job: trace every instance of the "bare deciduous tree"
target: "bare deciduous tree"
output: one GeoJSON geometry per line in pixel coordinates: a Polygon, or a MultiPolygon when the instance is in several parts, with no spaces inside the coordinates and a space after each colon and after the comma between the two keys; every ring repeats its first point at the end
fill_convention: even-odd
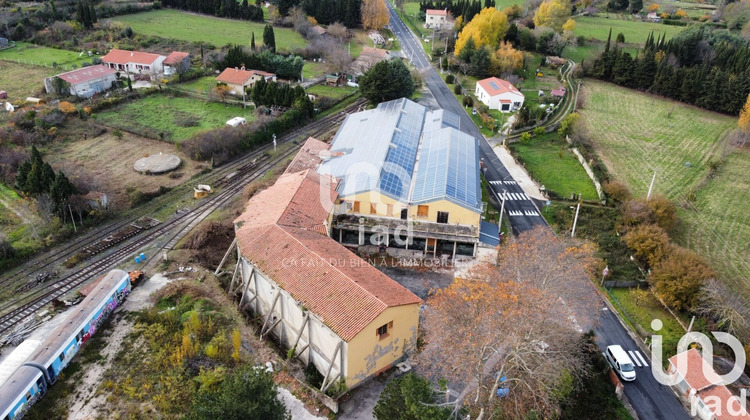
{"type": "Polygon", "coordinates": [[[327,27],[327,32],[329,35],[342,41],[348,38],[348,30],[342,23],[336,22],[327,27]]]}
{"type": "Polygon", "coordinates": [[[348,71],[349,67],[353,60],[347,51],[342,49],[327,50],[324,55],[325,59],[324,66],[327,72],[334,74],[345,73],[348,71]]]}
{"type": "Polygon", "coordinates": [[[580,332],[592,326],[597,314],[598,299],[589,279],[589,272],[595,261],[588,247],[562,241],[546,230],[540,228],[525,234],[501,249],[497,266],[483,265],[473,271],[470,279],[458,279],[449,287],[439,291],[427,301],[424,326],[426,345],[419,357],[420,365],[433,377],[447,379],[452,387],[460,389],[455,408],[467,407],[474,417],[491,416],[498,408],[510,418],[518,418],[533,410],[540,416],[555,416],[559,411],[560,388],[572,377],[580,373],[585,364],[576,349],[580,332]],[[510,389],[507,398],[498,399],[495,393],[499,387],[510,389]]]}
{"type": "Polygon", "coordinates": [[[742,296],[731,290],[721,282],[715,279],[710,279],[704,285],[701,290],[702,296],[697,307],[697,312],[711,318],[716,322],[717,326],[738,337],[743,341],[747,339],[750,332],[750,309],[742,296]]]}

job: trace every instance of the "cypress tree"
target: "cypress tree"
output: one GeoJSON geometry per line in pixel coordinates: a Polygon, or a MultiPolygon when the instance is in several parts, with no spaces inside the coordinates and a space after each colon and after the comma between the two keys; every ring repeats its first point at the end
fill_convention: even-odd
{"type": "Polygon", "coordinates": [[[94,5],[91,3],[89,3],[90,12],[90,16],[91,24],[97,23],[97,17],[94,5]]]}
{"type": "Polygon", "coordinates": [[[269,24],[267,24],[264,29],[263,40],[264,46],[272,52],[276,52],[275,37],[273,27],[269,24]]]}
{"type": "Polygon", "coordinates": [[[41,185],[43,189],[43,192],[49,192],[55,179],[55,173],[50,164],[46,162],[43,165],[42,174],[41,185]]]}
{"type": "Polygon", "coordinates": [[[19,167],[17,171],[16,178],[16,188],[24,192],[24,188],[27,181],[27,177],[31,170],[32,165],[30,159],[22,163],[19,167]]]}
{"type": "Polygon", "coordinates": [[[252,32],[251,35],[251,41],[250,45],[252,50],[255,51],[256,47],[255,40],[254,32],[252,32]]]}

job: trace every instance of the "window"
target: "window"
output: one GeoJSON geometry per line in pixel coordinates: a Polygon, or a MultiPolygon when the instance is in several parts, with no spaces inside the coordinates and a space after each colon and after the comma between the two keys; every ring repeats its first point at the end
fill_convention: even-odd
{"type": "Polygon", "coordinates": [[[370,214],[377,214],[377,212],[376,203],[370,203],[370,214]]]}
{"type": "Polygon", "coordinates": [[[353,212],[358,213],[359,213],[360,209],[360,202],[358,201],[354,201],[353,206],[353,212]]]}
{"type": "Polygon", "coordinates": [[[430,206],[422,205],[418,205],[418,217],[428,217],[429,207],[430,206]]]}
{"type": "Polygon", "coordinates": [[[505,103],[501,105],[501,110],[506,111],[510,109],[510,104],[505,103]]]}
{"type": "Polygon", "coordinates": [[[60,362],[61,361],[64,361],[65,357],[65,354],[63,353],[61,353],[59,357],[60,362]]]}
{"type": "Polygon", "coordinates": [[[25,397],[27,402],[31,400],[32,395],[30,391],[26,393],[25,397]]]}
{"type": "Polygon", "coordinates": [[[393,328],[393,320],[388,323],[383,325],[377,329],[376,333],[380,340],[387,338],[389,336],[388,332],[389,328],[393,328]]]}
{"type": "Polygon", "coordinates": [[[393,216],[393,205],[391,204],[387,204],[387,216],[393,216]]]}
{"type": "Polygon", "coordinates": [[[400,217],[402,220],[407,220],[408,214],[408,208],[404,208],[400,210],[402,211],[401,212],[400,217]]]}
{"type": "Polygon", "coordinates": [[[437,214],[437,223],[448,223],[449,213],[447,212],[438,211],[437,214]]]}

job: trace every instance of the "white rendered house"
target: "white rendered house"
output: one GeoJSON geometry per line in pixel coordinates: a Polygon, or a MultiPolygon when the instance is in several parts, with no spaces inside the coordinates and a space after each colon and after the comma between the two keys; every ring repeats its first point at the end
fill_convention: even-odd
{"type": "Polygon", "coordinates": [[[496,109],[502,112],[511,112],[519,109],[523,106],[524,100],[524,95],[509,82],[495,77],[491,77],[477,82],[475,92],[477,99],[486,105],[491,109],[496,109]]]}

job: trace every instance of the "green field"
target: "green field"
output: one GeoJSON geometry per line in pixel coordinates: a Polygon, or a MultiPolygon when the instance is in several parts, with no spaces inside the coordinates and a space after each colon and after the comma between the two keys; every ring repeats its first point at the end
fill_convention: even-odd
{"type": "MultiPolygon", "coordinates": [[[[13,63],[0,61],[0,90],[7,91],[9,100],[24,99],[30,96],[36,96],[44,91],[43,79],[56,73],[54,69],[13,63]]],[[[3,107],[2,112],[5,112],[3,107]]]]}
{"type": "Polygon", "coordinates": [[[723,280],[735,285],[737,290],[747,294],[750,289],[750,246],[747,239],[750,235],[750,218],[746,203],[750,203],[750,185],[746,175],[750,172],[750,158],[746,150],[734,150],[723,162],[714,175],[710,176],[709,162],[720,162],[726,147],[726,134],[736,126],[736,118],[711,112],[613,85],[587,79],[584,85],[588,98],[585,106],[579,112],[600,156],[614,177],[628,183],[635,196],[645,196],[655,170],[657,175],[654,190],[677,202],[683,226],[676,238],[680,243],[704,255],[712,264],[723,280]],[[690,191],[696,192],[696,202],[686,201],[690,191]]]}
{"type": "Polygon", "coordinates": [[[577,36],[584,36],[588,39],[595,39],[606,42],[611,27],[612,30],[612,41],[613,43],[618,33],[623,33],[626,43],[633,43],[644,44],[650,32],[654,32],[655,36],[660,36],[665,33],[668,40],[686,28],[684,27],[668,25],[656,23],[625,20],[613,18],[580,16],[575,18],[576,28],[574,32],[577,36]]]}
{"type": "Polygon", "coordinates": [[[323,63],[309,61],[305,61],[303,68],[303,76],[306,80],[308,79],[312,79],[317,77],[326,75],[325,67],[323,63]]]}
{"type": "Polygon", "coordinates": [[[336,87],[332,86],[328,86],[323,84],[318,84],[306,89],[306,93],[322,97],[326,97],[331,98],[336,100],[340,100],[345,97],[357,91],[357,88],[345,86],[336,87]]]}
{"type": "Polygon", "coordinates": [[[24,42],[17,42],[15,47],[2,50],[0,50],[0,60],[20,61],[20,63],[38,66],[53,67],[53,63],[58,64],[58,71],[72,70],[72,64],[79,68],[83,62],[91,62],[93,58],[86,55],[81,56],[79,52],[39,46],[24,42]]]}
{"type": "Polygon", "coordinates": [[[183,83],[174,85],[179,89],[192,91],[201,94],[207,94],[217,85],[216,76],[205,76],[183,83]]]}
{"type": "Polygon", "coordinates": [[[535,137],[525,143],[521,142],[512,143],[510,147],[524,164],[526,169],[537,182],[544,185],[547,191],[553,192],[560,196],[569,198],[573,194],[581,194],[584,200],[599,200],[595,187],[576,157],[568,148],[567,143],[555,133],[551,133],[535,137]]]}
{"type": "Polygon", "coordinates": [[[197,132],[224,126],[227,120],[238,116],[246,118],[249,123],[254,118],[252,110],[230,105],[199,100],[194,98],[152,94],[140,100],[131,102],[96,115],[95,120],[99,123],[159,139],[160,133],[164,133],[164,140],[178,142],[190,138],[197,132]]]}
{"type": "MultiPolygon", "coordinates": [[[[207,42],[219,47],[229,44],[250,45],[251,32],[255,32],[256,45],[262,46],[263,31],[265,24],[245,21],[226,19],[194,14],[175,10],[162,9],[134,14],[119,16],[114,19],[126,26],[130,26],[136,34],[152,35],[195,42],[207,42]]],[[[302,48],[307,44],[298,33],[291,29],[274,27],[274,31],[277,50],[287,50],[292,51],[296,48],[302,48]]]]}

